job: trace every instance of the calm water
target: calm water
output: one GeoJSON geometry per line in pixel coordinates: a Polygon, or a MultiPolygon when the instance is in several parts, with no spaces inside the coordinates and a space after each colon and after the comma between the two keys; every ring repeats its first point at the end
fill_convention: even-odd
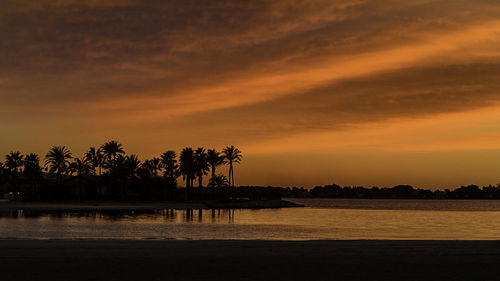
{"type": "Polygon", "coordinates": [[[449,201],[393,200],[299,199],[290,201],[306,204],[306,208],[255,210],[162,210],[146,213],[103,213],[97,212],[75,213],[53,212],[49,213],[18,210],[0,213],[0,238],[49,239],[77,239],[81,238],[102,239],[112,238],[119,239],[272,239],[295,240],[330,239],[500,239],[500,201],[449,201]]]}

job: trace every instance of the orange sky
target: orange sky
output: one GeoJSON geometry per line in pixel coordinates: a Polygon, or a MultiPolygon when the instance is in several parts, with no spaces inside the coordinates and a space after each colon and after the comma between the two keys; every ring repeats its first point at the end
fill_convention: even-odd
{"type": "Polygon", "coordinates": [[[67,145],[79,156],[87,147],[118,138],[129,153],[137,153],[144,159],[171,149],[179,150],[185,146],[222,147],[226,145],[237,145],[246,156],[235,174],[237,184],[309,186],[337,183],[343,185],[389,186],[403,183],[426,188],[451,187],[464,184],[497,184],[500,179],[500,4],[488,0],[468,1],[420,0],[416,1],[370,0],[348,1],[186,1],[83,1],[69,0],[49,1],[5,0],[0,9],[0,99],[1,128],[0,154],[15,150],[44,154],[51,145],[67,145]]]}

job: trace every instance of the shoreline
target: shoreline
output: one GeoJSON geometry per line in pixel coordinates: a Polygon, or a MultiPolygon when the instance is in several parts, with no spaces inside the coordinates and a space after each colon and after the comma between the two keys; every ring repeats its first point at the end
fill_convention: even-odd
{"type": "Polygon", "coordinates": [[[500,256],[500,241],[468,241],[363,240],[270,241],[266,240],[175,240],[153,241],[118,240],[0,240],[0,270],[3,280],[195,280],[382,280],[497,280],[500,275],[498,260],[500,256]]]}
{"type": "Polygon", "coordinates": [[[225,202],[208,201],[198,202],[137,202],[133,203],[127,202],[101,202],[89,203],[67,202],[53,203],[55,202],[0,202],[0,211],[5,210],[17,210],[42,211],[65,211],[69,212],[74,211],[150,211],[166,209],[184,210],[189,209],[254,209],[277,208],[304,207],[302,205],[283,200],[264,200],[262,201],[225,202]]]}

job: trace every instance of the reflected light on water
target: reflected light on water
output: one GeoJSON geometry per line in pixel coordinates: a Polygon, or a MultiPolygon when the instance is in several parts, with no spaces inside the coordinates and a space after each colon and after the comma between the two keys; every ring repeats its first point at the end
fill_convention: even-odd
{"type": "Polygon", "coordinates": [[[336,239],[420,239],[438,240],[442,239],[483,240],[495,240],[500,238],[500,202],[464,201],[447,202],[414,200],[409,204],[405,204],[403,200],[320,200],[306,203],[310,207],[300,208],[251,210],[223,210],[199,209],[181,210],[167,209],[151,211],[109,212],[47,212],[24,210],[11,210],[0,212],[0,238],[45,239],[270,239],[293,240],[336,239]],[[458,211],[460,203],[464,204],[465,211],[458,211]]]}

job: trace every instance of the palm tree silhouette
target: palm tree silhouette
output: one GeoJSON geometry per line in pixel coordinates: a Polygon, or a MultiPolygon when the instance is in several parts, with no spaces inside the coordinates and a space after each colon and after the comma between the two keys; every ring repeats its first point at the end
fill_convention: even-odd
{"type": "Polygon", "coordinates": [[[18,151],[14,152],[11,152],[5,156],[6,161],[4,165],[6,169],[14,175],[14,176],[21,172],[22,172],[21,168],[23,165],[23,160],[24,156],[18,151]]]}
{"type": "Polygon", "coordinates": [[[144,161],[143,165],[141,166],[145,169],[154,177],[152,178],[158,178],[158,175],[161,170],[162,170],[161,159],[155,157],[151,159],[144,161]]]}
{"type": "Polygon", "coordinates": [[[0,185],[3,185],[5,179],[5,175],[6,173],[4,169],[4,166],[3,162],[0,162],[0,185]]]}
{"type": "Polygon", "coordinates": [[[91,162],[85,157],[81,158],[75,158],[73,162],[71,162],[68,169],[69,173],[76,173],[77,176],[87,175],[91,173],[92,167],[91,162]]]}
{"type": "Polygon", "coordinates": [[[4,157],[6,160],[4,165],[10,175],[10,177],[12,181],[14,190],[12,191],[17,191],[17,180],[18,174],[22,172],[23,161],[23,157],[24,157],[19,151],[13,152],[12,151],[4,157]]]}
{"type": "Polygon", "coordinates": [[[56,173],[57,184],[59,182],[62,174],[66,173],[70,164],[69,160],[72,159],[71,152],[64,146],[53,146],[45,156],[46,160],[44,165],[49,167],[49,172],[56,173]]]}
{"type": "Polygon", "coordinates": [[[38,178],[40,177],[42,173],[40,165],[40,160],[38,155],[33,153],[27,155],[25,155],[23,163],[24,169],[24,174],[26,178],[33,179],[38,178]]]}
{"type": "Polygon", "coordinates": [[[195,174],[195,170],[194,153],[192,148],[185,147],[182,151],[180,155],[180,172],[183,176],[186,182],[186,199],[191,201],[192,197],[192,191],[191,189],[193,185],[193,182],[195,174]]]}
{"type": "Polygon", "coordinates": [[[226,160],[229,165],[229,185],[233,187],[234,187],[234,173],[233,164],[240,163],[242,156],[241,151],[237,148],[233,146],[229,146],[225,148],[224,148],[222,152],[226,160]]]}
{"type": "Polygon", "coordinates": [[[160,158],[160,163],[162,167],[164,170],[164,177],[169,178],[177,178],[179,175],[179,170],[178,172],[179,167],[176,160],[177,156],[175,151],[170,150],[162,154],[160,158]]]}
{"type": "Polygon", "coordinates": [[[104,157],[103,152],[101,148],[96,149],[95,147],[90,147],[88,151],[85,154],[85,158],[90,164],[92,168],[92,169],[94,176],[98,170],[98,175],[102,175],[102,168],[104,163],[104,157]]]}
{"type": "Polygon", "coordinates": [[[208,174],[209,168],[210,170],[209,164],[207,160],[207,156],[205,148],[201,147],[197,148],[194,154],[195,168],[195,174],[198,179],[198,195],[199,199],[202,199],[202,186],[203,176],[208,174]]]}
{"type": "Polygon", "coordinates": [[[225,157],[218,152],[214,149],[211,149],[207,150],[207,160],[209,164],[211,167],[211,176],[213,179],[216,175],[216,167],[222,165],[224,162],[225,157]]]}
{"type": "Polygon", "coordinates": [[[164,194],[165,197],[173,197],[173,193],[177,185],[177,179],[180,175],[179,167],[177,163],[177,156],[175,151],[170,150],[163,153],[160,158],[160,164],[164,172],[163,176],[166,182],[166,191],[167,195],[164,194]]]}
{"type": "MultiPolygon", "coordinates": [[[[131,199],[135,198],[168,199],[175,198],[175,191],[177,187],[177,178],[182,175],[186,183],[186,200],[193,200],[194,181],[198,181],[199,198],[202,199],[203,189],[203,177],[211,172],[211,180],[205,185],[212,187],[235,186],[234,165],[241,162],[242,157],[241,152],[233,146],[227,146],[221,153],[214,149],[206,149],[201,147],[194,150],[189,147],[184,148],[178,158],[175,151],[166,151],[159,157],[154,157],[141,163],[137,155],[126,155],[122,145],[114,139],[97,148],[92,146],[87,150],[82,158],[73,158],[69,149],[64,146],[52,146],[45,156],[44,163],[45,171],[55,176],[57,185],[61,182],[63,175],[75,175],[81,181],[97,180],[96,187],[104,198],[114,199],[131,199]],[[229,175],[216,174],[217,167],[225,163],[229,164],[229,175]],[[100,188],[98,184],[107,184],[107,189],[100,188]],[[82,175],[94,175],[86,179],[82,175]]],[[[0,184],[12,182],[11,186],[6,188],[16,190],[17,176],[24,174],[23,181],[27,184],[32,184],[32,201],[36,198],[35,187],[40,184],[44,184],[44,174],[40,165],[40,158],[35,153],[23,155],[18,151],[6,154],[4,164],[0,163],[0,184]]],[[[86,184],[79,187],[84,188],[86,184]]],[[[80,190],[80,200],[82,194],[80,190]]]]}
{"type": "Polygon", "coordinates": [[[127,198],[130,199],[131,195],[129,188],[130,183],[136,179],[139,170],[141,166],[141,163],[136,155],[133,154],[128,156],[124,156],[123,154],[117,154],[115,158],[112,161],[112,165],[109,169],[109,173],[113,180],[119,183],[121,197],[125,199],[127,198]]]}
{"type": "Polygon", "coordinates": [[[24,156],[23,166],[24,165],[25,167],[25,171],[27,168],[27,166],[38,166],[39,168],[39,164],[40,160],[38,155],[34,153],[31,153],[24,156]]]}
{"type": "Polygon", "coordinates": [[[109,173],[113,175],[117,175],[121,174],[126,173],[126,166],[125,168],[126,156],[123,154],[118,154],[112,162],[113,162],[113,166],[109,167],[109,173]]]}
{"type": "Polygon", "coordinates": [[[73,162],[71,162],[68,168],[69,174],[76,173],[77,177],[79,182],[78,189],[79,193],[78,195],[80,203],[82,199],[82,177],[83,175],[87,175],[91,173],[92,167],[90,162],[85,156],[81,158],[75,158],[73,162]]]}
{"type": "Polygon", "coordinates": [[[141,161],[139,160],[137,155],[133,154],[130,155],[125,157],[125,161],[124,163],[126,174],[126,194],[130,199],[130,190],[129,186],[131,182],[134,182],[137,178],[138,173],[141,167],[141,161]]]}
{"type": "Polygon", "coordinates": [[[43,174],[40,165],[40,160],[38,155],[33,153],[27,155],[25,155],[23,163],[24,167],[24,175],[26,179],[27,179],[31,186],[31,201],[35,200],[36,196],[35,191],[35,186],[37,182],[41,179],[43,174]]]}
{"type": "Polygon", "coordinates": [[[141,161],[139,160],[137,155],[133,154],[130,155],[125,157],[124,165],[126,173],[127,178],[132,180],[136,178],[137,174],[138,171],[141,166],[141,161]]]}
{"type": "Polygon", "coordinates": [[[226,176],[222,174],[219,175],[216,175],[211,178],[209,182],[209,186],[216,188],[228,187],[229,183],[226,176]]]}
{"type": "Polygon", "coordinates": [[[118,142],[113,140],[103,144],[101,147],[104,157],[105,162],[108,168],[109,169],[110,169],[114,166],[118,156],[124,154],[125,152],[123,149],[123,145],[118,142]]]}
{"type": "Polygon", "coordinates": [[[142,176],[145,178],[155,178],[153,170],[154,170],[154,165],[152,162],[152,160],[145,160],[141,165],[140,169],[141,169],[142,176]]]}
{"type": "Polygon", "coordinates": [[[203,176],[208,174],[209,168],[209,164],[207,160],[207,154],[205,148],[201,147],[197,149],[196,150],[194,154],[195,167],[196,171],[196,176],[198,179],[199,183],[199,187],[201,190],[202,186],[202,182],[203,176]]]}

